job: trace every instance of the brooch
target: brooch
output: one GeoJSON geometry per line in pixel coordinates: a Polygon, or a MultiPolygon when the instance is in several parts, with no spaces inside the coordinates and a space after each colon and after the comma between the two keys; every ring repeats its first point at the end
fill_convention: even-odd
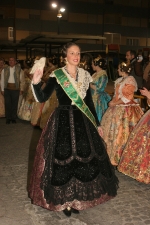
{"type": "Polygon", "coordinates": [[[70,83],[70,82],[65,81],[64,83],[64,87],[69,87],[70,83]]]}

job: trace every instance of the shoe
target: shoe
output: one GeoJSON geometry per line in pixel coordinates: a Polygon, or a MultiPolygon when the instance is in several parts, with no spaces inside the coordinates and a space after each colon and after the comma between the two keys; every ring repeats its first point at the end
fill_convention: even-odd
{"type": "Polygon", "coordinates": [[[6,119],[6,124],[10,124],[10,120],[8,119],[6,119]]]}
{"type": "Polygon", "coordinates": [[[67,208],[64,210],[63,209],[63,213],[68,217],[72,216],[71,215],[71,211],[72,213],[71,208],[69,211],[67,208]]]}
{"type": "Polygon", "coordinates": [[[16,122],[16,120],[12,120],[11,122],[15,124],[16,122]]]}
{"type": "Polygon", "coordinates": [[[77,209],[71,208],[71,212],[75,214],[79,214],[79,211],[77,209]]]}

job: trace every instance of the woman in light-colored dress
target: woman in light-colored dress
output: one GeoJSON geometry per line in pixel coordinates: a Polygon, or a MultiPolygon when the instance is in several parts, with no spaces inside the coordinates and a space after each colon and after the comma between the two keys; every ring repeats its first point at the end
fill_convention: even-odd
{"type": "MultiPolygon", "coordinates": [[[[131,133],[131,134],[126,145],[119,163],[118,170],[126,175],[127,175],[135,179],[140,182],[143,182],[147,184],[150,183],[150,110],[148,110],[144,115],[131,133]]],[[[146,96],[148,100],[148,104],[150,105],[150,93],[145,87],[141,92],[142,95],[146,96]]]]}
{"type": "Polygon", "coordinates": [[[18,110],[18,117],[23,120],[30,121],[31,119],[31,115],[33,107],[33,105],[35,101],[34,97],[32,93],[31,86],[32,74],[30,74],[30,73],[32,62],[28,61],[26,62],[25,60],[24,64],[26,64],[25,69],[24,67],[25,82],[25,86],[23,95],[20,106],[18,110]]]}
{"type": "Polygon", "coordinates": [[[0,58],[0,117],[5,117],[5,108],[4,101],[4,97],[1,92],[1,73],[5,66],[5,62],[3,58],[0,58]]]}
{"type": "Polygon", "coordinates": [[[111,98],[105,91],[105,89],[107,85],[108,81],[108,77],[105,69],[106,65],[106,63],[104,59],[97,57],[92,62],[92,67],[94,71],[97,71],[92,75],[93,81],[90,85],[90,86],[92,97],[96,111],[99,121],[101,121],[103,115],[108,107],[108,103],[111,99],[111,98]]]}
{"type": "Polygon", "coordinates": [[[138,122],[143,114],[143,112],[140,106],[134,100],[134,93],[137,89],[137,84],[133,76],[129,76],[131,70],[131,66],[123,62],[119,66],[118,72],[121,77],[116,80],[115,83],[115,94],[113,98],[109,103],[109,107],[106,111],[102,119],[101,124],[104,133],[103,137],[107,145],[107,151],[112,165],[117,166],[119,162],[130,133],[138,122]]]}

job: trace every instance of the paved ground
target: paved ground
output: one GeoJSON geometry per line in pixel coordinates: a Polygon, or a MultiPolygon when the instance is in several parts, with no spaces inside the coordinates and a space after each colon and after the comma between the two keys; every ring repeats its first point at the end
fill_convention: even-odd
{"type": "Polygon", "coordinates": [[[146,225],[144,224],[150,225],[150,186],[136,181],[116,171],[116,173],[120,181],[118,193],[117,197],[103,204],[88,210],[81,211],[79,215],[74,214],[71,218],[67,218],[62,212],[52,212],[31,204],[29,197],[28,199],[27,187],[28,179],[32,166],[35,150],[41,131],[41,130],[32,127],[29,122],[18,120],[17,124],[5,125],[5,118],[0,118],[0,225],[146,225]]]}

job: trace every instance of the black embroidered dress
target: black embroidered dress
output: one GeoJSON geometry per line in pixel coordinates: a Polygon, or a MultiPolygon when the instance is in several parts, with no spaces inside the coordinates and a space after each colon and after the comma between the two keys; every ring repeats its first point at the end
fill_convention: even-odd
{"type": "MultiPolygon", "coordinates": [[[[69,206],[78,210],[82,210],[102,203],[116,196],[118,185],[118,180],[115,175],[107,154],[105,145],[102,138],[98,134],[97,130],[93,124],[72,102],[60,85],[53,72],[44,89],[45,90],[41,90],[41,83],[32,86],[35,97],[40,102],[46,101],[50,96],[54,89],[56,90],[59,105],[51,115],[43,131],[37,147],[33,168],[29,190],[29,195],[32,200],[32,203],[54,211],[59,211],[63,210],[69,206]]],[[[89,87],[92,78],[88,72],[78,67],[78,80],[74,81],[70,78],[88,106],[90,110],[94,115],[98,125],[98,121],[94,107],[89,87]]],[[[64,68],[61,69],[69,76],[64,68]]]]}

